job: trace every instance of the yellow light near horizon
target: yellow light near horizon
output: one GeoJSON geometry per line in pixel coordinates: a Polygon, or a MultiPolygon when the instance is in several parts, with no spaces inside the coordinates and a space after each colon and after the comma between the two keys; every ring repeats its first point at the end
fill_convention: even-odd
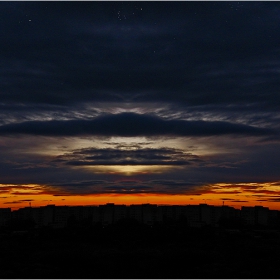
{"type": "Polygon", "coordinates": [[[167,166],[157,165],[148,165],[150,166],[144,165],[107,165],[105,166],[98,165],[94,166],[91,166],[83,167],[89,171],[96,173],[100,173],[115,174],[130,176],[132,175],[141,174],[161,173],[166,172],[172,168],[172,169],[175,167],[166,165],[167,166]]]}

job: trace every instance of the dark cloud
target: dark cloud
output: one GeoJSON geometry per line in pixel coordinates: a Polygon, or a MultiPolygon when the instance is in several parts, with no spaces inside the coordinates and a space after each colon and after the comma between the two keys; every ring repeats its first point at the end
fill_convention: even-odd
{"type": "Polygon", "coordinates": [[[280,197],[278,196],[274,196],[276,197],[271,197],[266,200],[266,201],[273,202],[280,202],[280,197]]]}
{"type": "Polygon", "coordinates": [[[85,181],[73,182],[61,183],[53,185],[53,186],[66,187],[64,186],[71,187],[85,187],[97,185],[105,185],[109,182],[108,181],[102,180],[92,180],[90,181],[85,181]]]}
{"type": "Polygon", "coordinates": [[[185,181],[181,181],[167,180],[154,180],[150,182],[153,184],[160,185],[164,185],[168,187],[172,187],[172,188],[185,186],[186,187],[195,187],[203,185],[203,183],[197,183],[185,181]]]}
{"type": "Polygon", "coordinates": [[[34,186],[30,187],[31,186],[17,185],[5,185],[0,187],[0,191],[7,191],[19,189],[22,190],[37,190],[38,188],[38,186],[34,186]]]}
{"type": "Polygon", "coordinates": [[[12,201],[8,202],[3,202],[3,204],[18,204],[23,202],[21,201],[12,201]]]}
{"type": "Polygon", "coordinates": [[[119,149],[105,148],[101,149],[93,148],[85,148],[87,149],[76,150],[71,153],[67,153],[63,155],[58,156],[53,162],[61,163],[69,165],[74,165],[78,166],[89,165],[187,165],[191,164],[195,162],[201,161],[198,156],[183,151],[178,149],[166,148],[148,148],[144,149],[139,148],[134,150],[125,149],[119,149]]]}
{"type": "Polygon", "coordinates": [[[83,195],[96,194],[113,193],[128,194],[139,193],[162,194],[168,194],[173,195],[177,194],[200,195],[201,187],[204,184],[186,181],[166,180],[158,181],[154,180],[148,181],[143,180],[141,181],[132,181],[134,180],[124,181],[121,180],[117,181],[99,181],[78,181],[70,183],[64,183],[52,184],[50,189],[45,191],[56,196],[83,195]]]}
{"type": "Polygon", "coordinates": [[[109,193],[118,193],[122,194],[126,193],[127,194],[144,193],[154,193],[153,188],[149,186],[114,186],[110,186],[105,188],[109,193]]]}
{"type": "Polygon", "coordinates": [[[150,115],[130,113],[123,113],[119,114],[113,114],[101,116],[91,120],[48,121],[31,121],[13,124],[2,125],[0,128],[0,135],[23,134],[54,136],[81,136],[85,135],[108,136],[123,136],[127,137],[138,136],[166,136],[170,135],[179,136],[208,136],[233,134],[240,135],[263,136],[278,134],[274,130],[267,128],[260,128],[241,124],[218,121],[197,121],[175,120],[168,120],[150,115]]]}

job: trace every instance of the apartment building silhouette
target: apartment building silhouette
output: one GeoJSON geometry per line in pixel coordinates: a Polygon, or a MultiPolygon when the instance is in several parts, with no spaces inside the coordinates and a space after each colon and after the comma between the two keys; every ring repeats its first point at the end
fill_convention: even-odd
{"type": "Polygon", "coordinates": [[[100,223],[104,226],[112,225],[123,219],[128,219],[138,221],[136,222],[152,226],[155,224],[181,220],[185,222],[190,227],[198,227],[209,226],[218,227],[221,220],[241,220],[246,225],[251,226],[258,225],[265,226],[278,224],[280,215],[278,210],[269,210],[269,208],[261,206],[247,207],[242,207],[241,210],[228,206],[214,206],[205,204],[193,205],[166,205],[164,206],[152,204],[132,205],[116,205],[112,203],[107,204],[96,206],[59,206],[51,205],[39,207],[26,207],[13,211],[9,208],[0,208],[0,226],[4,226],[9,219],[16,221],[31,220],[39,227],[50,226],[54,228],[62,228],[67,226],[71,222],[76,222],[83,221],[87,223],[94,224],[100,223]]]}

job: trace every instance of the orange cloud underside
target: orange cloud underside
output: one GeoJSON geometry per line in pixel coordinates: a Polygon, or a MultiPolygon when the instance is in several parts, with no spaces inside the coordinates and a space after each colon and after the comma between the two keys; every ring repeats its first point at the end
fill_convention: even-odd
{"type": "Polygon", "coordinates": [[[154,204],[181,205],[206,203],[210,205],[221,205],[223,204],[238,208],[242,206],[248,206],[261,205],[273,209],[280,210],[280,185],[276,182],[272,183],[264,183],[260,184],[254,183],[226,184],[215,184],[201,188],[197,188],[197,190],[182,194],[147,193],[133,194],[110,193],[90,194],[75,194],[59,190],[53,187],[36,185],[0,185],[0,207],[9,207],[15,209],[31,205],[35,207],[44,206],[49,204],[62,205],[97,205],[109,203],[122,204],[126,205],[148,203],[154,204]]]}

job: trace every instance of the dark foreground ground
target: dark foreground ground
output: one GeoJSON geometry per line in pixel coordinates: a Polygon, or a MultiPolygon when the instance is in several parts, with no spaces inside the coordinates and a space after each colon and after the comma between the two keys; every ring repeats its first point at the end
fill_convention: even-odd
{"type": "Polygon", "coordinates": [[[136,278],[244,278],[280,278],[280,242],[279,231],[256,231],[251,230],[231,231],[212,229],[190,229],[182,227],[159,226],[151,228],[147,226],[133,225],[119,225],[113,227],[75,228],[59,230],[46,229],[22,233],[17,232],[11,233],[1,233],[0,240],[0,278],[136,278]]]}

